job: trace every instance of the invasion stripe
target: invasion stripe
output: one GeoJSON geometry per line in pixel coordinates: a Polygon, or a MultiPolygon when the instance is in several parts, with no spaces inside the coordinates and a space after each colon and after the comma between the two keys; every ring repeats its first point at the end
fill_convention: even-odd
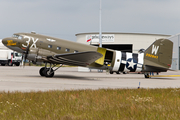
{"type": "Polygon", "coordinates": [[[135,59],[138,64],[138,54],[134,53],[132,54],[134,61],[135,59]]]}

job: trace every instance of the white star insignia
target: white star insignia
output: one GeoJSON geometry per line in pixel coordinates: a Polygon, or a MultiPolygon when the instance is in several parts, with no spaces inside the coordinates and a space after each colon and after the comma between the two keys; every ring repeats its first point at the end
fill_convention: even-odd
{"type": "Polygon", "coordinates": [[[133,58],[130,63],[129,61],[128,64],[129,64],[128,68],[132,67],[132,69],[134,69],[134,65],[137,64],[133,62],[133,58]]]}

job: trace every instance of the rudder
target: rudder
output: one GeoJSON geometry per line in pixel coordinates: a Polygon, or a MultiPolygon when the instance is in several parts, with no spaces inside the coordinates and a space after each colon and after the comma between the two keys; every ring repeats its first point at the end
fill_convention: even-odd
{"type": "Polygon", "coordinates": [[[171,67],[172,59],[173,43],[173,42],[167,39],[160,39],[156,40],[149,48],[147,48],[144,54],[144,70],[147,71],[148,71],[147,67],[148,69],[149,67],[149,71],[155,70],[154,71],[154,72],[157,71],[166,71],[171,67]]]}

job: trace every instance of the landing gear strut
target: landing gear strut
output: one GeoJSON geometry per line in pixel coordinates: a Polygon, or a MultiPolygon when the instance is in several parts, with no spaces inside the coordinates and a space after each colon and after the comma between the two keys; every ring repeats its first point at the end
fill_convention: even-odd
{"type": "Polygon", "coordinates": [[[52,68],[46,68],[45,70],[44,68],[44,72],[43,70],[45,77],[53,77],[54,76],[54,72],[52,68]]]}
{"type": "Polygon", "coordinates": [[[53,77],[54,76],[54,72],[60,68],[61,67],[62,67],[63,64],[62,64],[58,67],[57,68],[53,70],[54,67],[58,66],[56,65],[58,64],[53,64],[53,66],[52,68],[52,63],[50,63],[50,67],[48,69],[47,67],[47,63],[45,63],[45,67],[43,67],[39,70],[39,74],[42,76],[49,77],[53,77]]]}

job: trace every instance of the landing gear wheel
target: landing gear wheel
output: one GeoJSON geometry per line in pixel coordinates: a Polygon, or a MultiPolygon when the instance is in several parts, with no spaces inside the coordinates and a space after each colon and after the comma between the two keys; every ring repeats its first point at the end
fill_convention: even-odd
{"type": "Polygon", "coordinates": [[[118,72],[117,70],[116,74],[120,74],[119,70],[118,72]]]}
{"type": "Polygon", "coordinates": [[[46,67],[42,67],[39,71],[39,73],[41,76],[45,76],[44,72],[45,68],[46,67]]]}
{"type": "Polygon", "coordinates": [[[150,78],[149,74],[144,74],[145,78],[150,78]]]}
{"type": "Polygon", "coordinates": [[[46,68],[45,70],[44,68],[44,73],[45,77],[53,77],[54,76],[54,72],[52,68],[50,69],[51,68],[46,68]]]}
{"type": "Polygon", "coordinates": [[[110,74],[113,74],[113,71],[110,71],[110,74]]]}

